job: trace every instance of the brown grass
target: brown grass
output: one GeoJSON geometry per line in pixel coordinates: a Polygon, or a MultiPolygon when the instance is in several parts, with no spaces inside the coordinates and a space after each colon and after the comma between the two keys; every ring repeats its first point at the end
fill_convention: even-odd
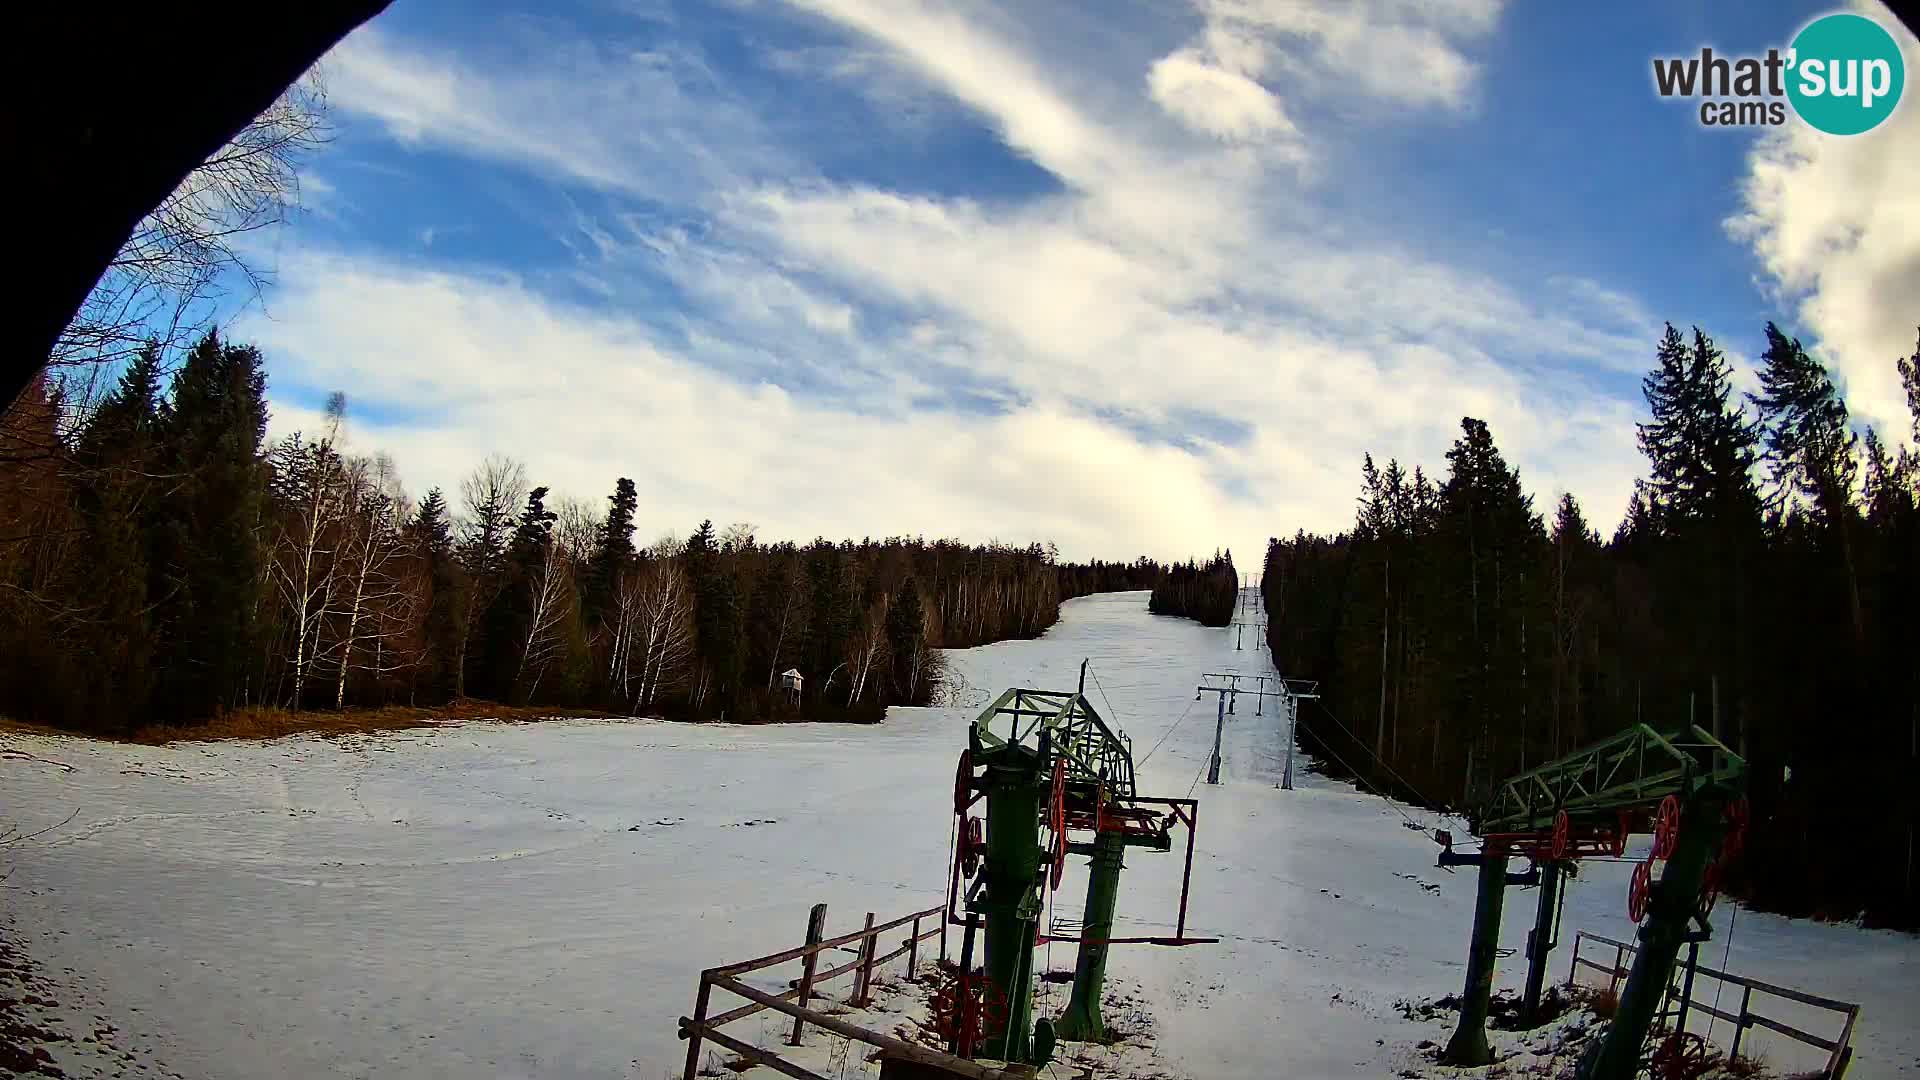
{"type": "MultiPolygon", "coordinates": [[[[597,710],[544,706],[508,706],[472,699],[461,699],[445,705],[427,707],[391,706],[329,710],[290,710],[263,706],[229,710],[199,725],[144,725],[127,735],[103,736],[113,741],[152,745],[169,743],[226,740],[263,740],[298,734],[336,736],[429,727],[448,721],[498,720],[508,723],[579,717],[606,718],[616,715],[597,710]]],[[[72,736],[77,733],[0,718],[0,731],[72,736]]]]}

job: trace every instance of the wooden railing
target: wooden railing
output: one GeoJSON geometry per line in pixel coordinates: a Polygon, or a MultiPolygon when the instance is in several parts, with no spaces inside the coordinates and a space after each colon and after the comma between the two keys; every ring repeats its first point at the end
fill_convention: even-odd
{"type": "MultiPolygon", "coordinates": [[[[1851,1040],[1861,1005],[1827,998],[1695,964],[1691,974],[1717,980],[1723,985],[1741,988],[1737,1012],[1729,1013],[1691,996],[1694,978],[1686,978],[1684,985],[1668,987],[1669,996],[1679,999],[1667,1015],[1679,1014],[1675,1029],[1683,1029],[1689,1013],[1695,1011],[1735,1025],[1729,1057],[1737,1057],[1749,1028],[1760,1027],[1828,1053],[1822,1075],[1829,1080],[1841,1080],[1852,1056],[1851,1040]],[[1826,1038],[1753,1010],[1755,992],[1837,1014],[1840,1029],[1834,1038],[1826,1038]]],[[[1631,972],[1627,962],[1638,951],[1635,945],[1581,930],[1576,936],[1567,984],[1571,988],[1582,965],[1607,975],[1609,993],[1617,993],[1620,982],[1631,972]],[[1615,949],[1611,965],[1580,955],[1585,942],[1615,949]]],[[[1676,967],[1676,979],[1688,970],[1686,961],[1676,967]]]]}
{"type": "Polygon", "coordinates": [[[940,960],[947,959],[946,920],[941,905],[875,925],[873,913],[867,913],[863,929],[824,939],[826,904],[815,904],[809,915],[805,944],[770,955],[705,970],[701,974],[693,1014],[679,1019],[679,1035],[689,1043],[683,1080],[696,1080],[703,1040],[730,1050],[747,1060],[802,1080],[829,1080],[770,1051],[719,1031],[721,1026],[770,1008],[794,1019],[786,1044],[799,1047],[805,1025],[809,1023],[841,1036],[873,1046],[890,1055],[934,1066],[973,1080],[996,1080],[1025,1074],[993,1068],[860,1027],[809,1006],[811,999],[829,997],[819,991],[818,984],[852,973],[855,981],[845,1004],[858,1009],[871,1003],[874,972],[881,964],[906,956],[905,978],[916,981],[921,943],[938,937],[940,960]],[[739,981],[743,974],[799,961],[801,970],[785,993],[773,994],[739,981]],[[816,970],[820,953],[858,942],[858,952],[853,960],[824,971],[816,970]],[[717,988],[745,999],[747,1003],[716,1015],[708,1015],[712,991],[717,988]],[[896,949],[880,955],[880,934],[911,925],[908,935],[896,949]],[[921,929],[928,920],[937,924],[930,930],[921,929]]]}

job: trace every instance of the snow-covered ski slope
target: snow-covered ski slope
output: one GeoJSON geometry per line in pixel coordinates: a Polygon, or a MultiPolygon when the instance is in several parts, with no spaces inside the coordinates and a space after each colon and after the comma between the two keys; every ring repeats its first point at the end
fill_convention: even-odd
{"type": "MultiPolygon", "coordinates": [[[[28,953],[158,1060],[185,1077],[662,1077],[677,1069],[675,1018],[689,1010],[699,969],[797,944],[811,903],[827,901],[833,929],[938,903],[945,878],[954,763],[976,708],[1007,685],[1071,689],[1081,657],[1093,659],[1088,696],[1133,736],[1145,794],[1185,795],[1200,776],[1212,738],[1214,699],[1193,700],[1203,671],[1269,672],[1262,649],[1234,650],[1232,632],[1146,614],[1144,593],[1076,599],[1045,638],[950,653],[965,705],[893,712],[884,725],[753,727],[588,721],[468,726],[335,741],[304,739],[149,748],[18,737],[6,745],[55,762],[0,759],[1,816],[28,832],[75,817],[45,838],[4,849],[4,902],[28,953]]],[[[1224,940],[1182,949],[1116,946],[1112,969],[1155,1003],[1160,1053],[1198,1078],[1390,1076],[1417,1062],[1411,1045],[1446,1029],[1401,1018],[1394,1002],[1458,992],[1473,902],[1473,875],[1436,870],[1432,840],[1405,825],[1435,819],[1301,771],[1297,791],[1275,790],[1283,735],[1275,711],[1244,699],[1226,729],[1223,785],[1194,789],[1203,802],[1188,930],[1224,940]]],[[[1865,1004],[1851,1077],[1920,1073],[1920,940],[1741,912],[1732,931],[1731,970],[1865,1004]]],[[[1119,934],[1171,927],[1181,865],[1175,854],[1129,853],[1119,934]]],[[[1592,864],[1571,887],[1564,924],[1627,939],[1625,864],[1592,864]]],[[[1532,892],[1510,891],[1503,945],[1518,949],[1532,917],[1532,892]]],[[[56,1051],[71,1075],[111,1075],[116,1064],[85,1045],[56,1051]]],[[[1068,918],[1085,884],[1076,865],[1056,897],[1068,918]]],[[[1518,985],[1523,958],[1502,959],[1501,985],[1518,985]]],[[[1554,954],[1553,978],[1565,978],[1568,947],[1554,954]]],[[[1065,945],[1051,947],[1052,967],[1072,965],[1065,945]]]]}

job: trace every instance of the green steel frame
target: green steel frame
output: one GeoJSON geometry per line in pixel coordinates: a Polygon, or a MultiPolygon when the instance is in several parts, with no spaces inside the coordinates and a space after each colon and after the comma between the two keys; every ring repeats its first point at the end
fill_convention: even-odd
{"type": "Polygon", "coordinates": [[[984,1034],[983,1047],[1009,1061],[1042,1064],[1054,1036],[1080,1040],[1102,1038],[1105,1031],[1100,1008],[1107,951],[1112,944],[1135,942],[1175,945],[1215,940],[1185,938],[1186,882],[1182,885],[1179,927],[1174,938],[1117,939],[1110,936],[1126,847],[1169,851],[1171,827],[1183,823],[1188,829],[1187,875],[1191,874],[1192,836],[1198,809],[1192,799],[1156,799],[1137,796],[1130,738],[1110,727],[1083,693],[1015,688],[1005,691],[979,714],[970,731],[969,761],[985,770],[973,784],[987,799],[986,848],[981,882],[966,891],[967,925],[979,914],[983,920],[989,993],[1005,1001],[1004,1018],[984,1034]],[[1069,844],[1068,852],[1093,857],[1071,999],[1057,1022],[1042,1018],[1029,1034],[1034,973],[1032,962],[1049,853],[1037,842],[1056,763],[1063,763],[1070,830],[1093,830],[1093,842],[1069,844]]]}
{"type": "Polygon", "coordinates": [[[1621,733],[1502,782],[1477,818],[1475,833],[1518,832],[1550,829],[1558,812],[1564,809],[1572,819],[1609,816],[1625,809],[1643,808],[1671,793],[1685,798],[1702,787],[1737,783],[1744,774],[1744,761],[1697,725],[1664,736],[1645,724],[1636,724],[1621,733]]]}
{"type": "Polygon", "coordinates": [[[979,741],[984,747],[995,748],[1009,744],[1020,744],[1042,732],[1047,732],[1054,752],[1067,760],[1069,784],[1086,786],[1104,782],[1110,795],[1121,798],[1133,797],[1135,780],[1130,738],[1113,731],[1081,693],[1016,688],[1005,691],[976,720],[979,741]],[[1005,735],[993,731],[995,721],[1004,718],[1005,735]]]}
{"type": "Polygon", "coordinates": [[[1487,1065],[1493,1057],[1485,1032],[1505,887],[1514,880],[1506,871],[1511,854],[1526,853],[1540,866],[1541,896],[1528,949],[1527,1010],[1534,1012],[1553,935],[1562,867],[1547,841],[1561,813],[1584,826],[1613,817],[1620,827],[1671,795],[1681,803],[1680,829],[1663,875],[1653,886],[1647,919],[1638,933],[1643,943],[1606,1035],[1581,1064],[1580,1075],[1588,1080],[1628,1080],[1638,1068],[1643,1043],[1682,943],[1704,940],[1712,931],[1698,905],[1701,883],[1725,836],[1725,807],[1745,789],[1745,761],[1694,724],[1667,735],[1639,723],[1618,734],[1502,782],[1471,820],[1484,845],[1479,855],[1442,854],[1441,865],[1479,865],[1479,887],[1460,1022],[1442,1057],[1449,1065],[1487,1065]]]}

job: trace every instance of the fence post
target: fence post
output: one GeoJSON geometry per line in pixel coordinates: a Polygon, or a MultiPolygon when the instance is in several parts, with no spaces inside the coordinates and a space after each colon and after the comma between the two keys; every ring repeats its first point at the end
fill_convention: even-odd
{"type": "Polygon", "coordinates": [[[1749,1008],[1752,991],[1752,986],[1744,986],[1742,995],[1735,1034],[1729,1054],[1729,1059],[1737,1058],[1745,1031],[1749,1025],[1749,1008]]]}
{"type": "Polygon", "coordinates": [[[1576,981],[1581,943],[1584,937],[1584,933],[1577,933],[1570,964],[1569,973],[1566,985],[1569,990],[1573,988],[1576,981]]]}
{"type": "Polygon", "coordinates": [[[858,1007],[864,1008],[870,1004],[871,997],[870,992],[873,963],[877,955],[876,936],[872,930],[875,919],[874,913],[868,912],[866,917],[860,955],[853,1003],[858,1007]]]}
{"type": "Polygon", "coordinates": [[[704,971],[699,986],[692,1018],[696,1026],[688,1032],[688,1050],[683,1080],[695,1080],[697,1074],[702,1038],[702,1033],[700,1027],[706,1020],[712,985],[704,971]]]}
{"type": "Polygon", "coordinates": [[[1697,941],[1690,944],[1683,985],[1681,989],[1678,1010],[1678,1018],[1675,1025],[1676,1032],[1685,1030],[1691,1003],[1691,993],[1696,975],[1699,944],[1697,941]]]}
{"type": "Polygon", "coordinates": [[[911,934],[908,945],[906,977],[908,982],[917,982],[917,954],[920,937],[921,917],[916,915],[912,923],[911,934]]]}
{"type": "MultiPolygon", "coordinates": [[[[818,955],[816,951],[807,953],[802,960],[802,975],[799,983],[797,1002],[804,1009],[810,999],[818,955]]],[[[810,913],[805,944],[810,947],[817,946],[822,939],[826,914],[826,904],[822,903],[813,906],[810,913]]],[[[804,1017],[796,1016],[788,1043],[792,1046],[800,1046],[804,1021],[804,1017]]]]}
{"type": "Polygon", "coordinates": [[[943,908],[940,917],[939,952],[939,963],[946,964],[948,957],[948,926],[951,921],[948,917],[947,911],[943,908]]]}
{"type": "Polygon", "coordinates": [[[1609,994],[1617,996],[1617,986],[1621,967],[1624,957],[1624,946],[1616,946],[1616,960],[1610,973],[1609,994]]]}

